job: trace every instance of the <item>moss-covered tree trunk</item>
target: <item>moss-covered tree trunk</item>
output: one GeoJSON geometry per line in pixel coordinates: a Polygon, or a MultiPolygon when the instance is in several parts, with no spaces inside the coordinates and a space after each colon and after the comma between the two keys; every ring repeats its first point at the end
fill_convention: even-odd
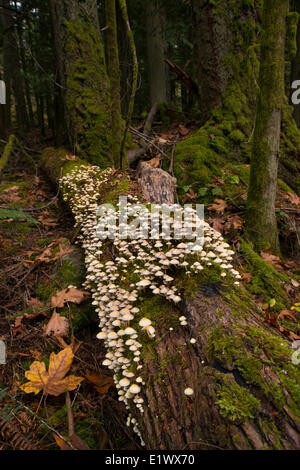
{"type": "MultiPolygon", "coordinates": [[[[15,28],[15,23],[13,15],[13,10],[9,7],[11,3],[7,0],[2,0],[1,5],[3,5],[2,14],[2,22],[4,29],[4,37],[3,42],[4,56],[5,78],[8,82],[8,93],[10,93],[10,89],[12,88],[15,101],[16,117],[19,128],[23,131],[28,130],[29,122],[25,97],[24,80],[22,74],[20,65],[19,50],[17,40],[17,34],[15,28]]],[[[10,106],[10,99],[6,105],[10,106]]]]}
{"type": "Polygon", "coordinates": [[[279,252],[279,246],[275,208],[275,203],[277,184],[277,176],[279,155],[282,109],[284,102],[285,41],[286,35],[286,21],[289,5],[289,0],[275,1],[265,0],[263,12],[263,35],[261,45],[261,60],[259,80],[259,92],[255,128],[252,151],[250,179],[247,202],[247,215],[246,226],[247,234],[257,250],[263,250],[271,249],[275,252],[279,252]]]}
{"type": "MultiPolygon", "coordinates": [[[[297,50],[292,65],[292,70],[291,77],[292,81],[300,80],[300,21],[298,18],[298,24],[296,38],[296,44],[297,50]]],[[[298,128],[300,128],[300,105],[295,105],[294,112],[294,117],[297,124],[298,128]]],[[[295,10],[300,16],[300,3],[296,1],[295,4],[295,10]]]]}
{"type": "MultiPolygon", "coordinates": [[[[130,405],[131,419],[135,420],[147,449],[209,449],[300,449],[299,367],[293,364],[291,358],[293,352],[285,338],[276,330],[266,326],[261,312],[245,289],[228,281],[222,282],[216,270],[208,269],[195,276],[186,273],[174,270],[172,276],[176,277],[183,301],[178,306],[170,303],[161,296],[154,295],[146,289],[138,299],[139,315],[149,317],[155,326],[155,342],[144,336],[141,352],[143,370],[134,373],[141,375],[145,383],[142,390],[145,411],[142,415],[134,404],[130,405]],[[178,319],[182,315],[186,316],[187,326],[180,326],[178,319]],[[188,397],[184,392],[189,387],[195,392],[188,397]]],[[[42,165],[53,182],[57,182],[62,169],[64,175],[71,177],[73,171],[85,164],[81,161],[67,161],[65,152],[47,149],[42,158],[42,165]]],[[[261,259],[255,267],[261,277],[260,282],[270,282],[280,292],[282,288],[282,276],[261,259]]],[[[112,201],[112,195],[118,194],[118,186],[126,187],[117,174],[99,195],[99,202],[112,201]]],[[[164,180],[162,170],[158,170],[163,187],[151,194],[157,202],[167,202],[165,187],[169,181],[172,188],[173,183],[168,175],[164,180]]],[[[154,169],[147,175],[147,182],[157,181],[154,169]]],[[[244,247],[254,260],[259,257],[249,248],[244,247]]],[[[108,249],[104,257],[107,263],[107,254],[114,251],[108,249]]],[[[67,199],[72,204],[73,196],[67,199]]],[[[77,191],[84,191],[81,185],[77,191]]],[[[90,179],[87,183],[90,188],[90,179]]]]}
{"type": "Polygon", "coordinates": [[[52,7],[54,21],[58,17],[61,21],[60,25],[54,25],[54,33],[57,45],[60,49],[57,69],[62,81],[65,109],[66,128],[73,151],[78,153],[92,162],[104,167],[112,164],[112,141],[109,86],[102,39],[99,27],[97,4],[94,0],[86,0],[79,2],[75,0],[63,0],[58,6],[56,0],[52,0],[55,8],[52,7]]]}
{"type": "Polygon", "coordinates": [[[107,38],[108,73],[109,77],[110,85],[111,111],[111,125],[113,138],[112,141],[112,157],[116,168],[119,167],[120,163],[121,136],[122,132],[121,106],[120,95],[120,70],[119,57],[117,31],[116,0],[106,0],[105,7],[106,12],[107,38]]]}

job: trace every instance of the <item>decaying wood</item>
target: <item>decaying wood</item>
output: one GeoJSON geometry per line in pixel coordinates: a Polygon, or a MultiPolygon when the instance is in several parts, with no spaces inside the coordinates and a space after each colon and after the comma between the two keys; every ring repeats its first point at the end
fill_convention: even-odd
{"type": "Polygon", "coordinates": [[[137,173],[138,175],[138,182],[139,188],[145,199],[150,202],[164,203],[169,204],[174,204],[174,196],[176,188],[176,178],[172,177],[170,174],[159,168],[153,168],[146,162],[140,162],[137,173]]]}
{"type": "MultiPolygon", "coordinates": [[[[230,282],[225,283],[199,280],[193,294],[189,294],[189,275],[181,281],[182,289],[181,296],[184,300],[178,305],[170,304],[155,324],[157,339],[143,359],[143,377],[146,383],[142,390],[145,411],[142,416],[133,403],[129,402],[131,415],[136,418],[146,449],[187,450],[201,449],[205,450],[222,449],[300,449],[300,424],[292,409],[290,391],[285,388],[279,375],[272,367],[278,360],[269,348],[247,334],[252,327],[262,334],[271,334],[281,342],[286,341],[276,329],[266,325],[259,310],[245,289],[239,287],[238,296],[230,282]],[[255,416],[235,417],[223,411],[218,403],[220,389],[229,390],[231,386],[248,393],[260,404],[255,416]],[[246,357],[259,363],[258,372],[261,381],[252,384],[235,360],[246,357]],[[243,339],[232,357],[226,353],[224,344],[239,337],[243,339]],[[278,404],[276,393],[272,393],[272,387],[279,386],[286,400],[283,405],[278,404]],[[187,318],[187,326],[181,327],[177,319],[182,315],[187,318]],[[190,386],[194,391],[194,395],[186,396],[183,391],[190,386]],[[214,332],[216,341],[221,340],[221,346],[217,346],[211,339],[214,332]],[[190,338],[195,338],[196,342],[192,344],[190,338]],[[258,354],[254,351],[261,345],[258,354]],[[171,324],[177,327],[170,330],[171,324]],[[238,303],[240,295],[242,302],[238,303]]],[[[174,200],[175,179],[161,169],[154,169],[143,161],[138,167],[138,183],[145,198],[151,202],[171,204],[174,200]]],[[[55,170],[51,175],[58,174],[63,161],[61,152],[54,164],[55,170]]],[[[291,357],[286,357],[286,369],[291,363],[291,357]]],[[[240,409],[247,411],[247,403],[240,409]]]]}

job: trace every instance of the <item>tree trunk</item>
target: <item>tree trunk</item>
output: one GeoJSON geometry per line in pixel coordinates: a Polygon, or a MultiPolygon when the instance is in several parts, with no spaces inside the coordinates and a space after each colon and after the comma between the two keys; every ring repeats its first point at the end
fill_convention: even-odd
{"type": "Polygon", "coordinates": [[[259,91],[255,129],[253,142],[249,190],[248,189],[246,228],[247,234],[258,251],[271,249],[275,252],[279,252],[279,245],[275,207],[280,140],[281,116],[284,99],[285,44],[286,30],[286,21],[289,4],[288,0],[282,0],[275,4],[273,0],[266,0],[264,4],[263,19],[263,34],[261,46],[261,60],[259,82],[259,91]]]}
{"type": "Polygon", "coordinates": [[[199,89],[199,107],[205,118],[210,110],[222,104],[222,96],[226,89],[230,75],[230,71],[223,60],[225,56],[229,53],[232,43],[232,33],[227,23],[230,15],[228,9],[225,15],[221,14],[217,15],[214,11],[215,7],[212,3],[205,0],[192,0],[191,4],[192,8],[192,13],[194,40],[194,73],[199,89]]]}
{"type": "MultiPolygon", "coordinates": [[[[267,328],[260,310],[244,288],[233,284],[231,280],[223,282],[214,268],[206,269],[197,277],[186,274],[179,267],[171,272],[180,284],[182,303],[175,305],[145,289],[138,301],[140,313],[150,318],[155,326],[155,341],[139,337],[141,344],[142,370],[137,372],[145,382],[140,395],[144,400],[144,415],[129,401],[130,420],[137,419],[136,428],[144,441],[146,449],[180,449],[184,450],[203,449],[300,449],[299,398],[297,388],[299,381],[299,367],[293,364],[291,358],[292,352],[285,338],[271,327],[267,328]],[[186,316],[187,326],[180,326],[178,319],[182,315],[186,316]],[[185,388],[192,388],[194,393],[190,395],[184,394],[185,388]]],[[[42,166],[53,182],[57,182],[61,172],[72,179],[72,171],[86,164],[79,160],[71,162],[65,159],[66,152],[47,149],[42,156],[42,166]]],[[[150,173],[144,167],[148,184],[152,180],[156,189],[150,196],[158,203],[172,202],[174,183],[168,174],[159,169],[151,169],[150,173]],[[166,197],[166,188],[171,190],[166,197]]],[[[99,202],[110,201],[118,192],[121,177],[118,173],[105,187],[105,196],[100,196],[99,202]]],[[[65,199],[72,205],[74,201],[74,195],[65,199]]],[[[93,237],[93,231],[89,230],[87,237],[93,237]]],[[[66,195],[66,188],[62,184],[62,192],[66,195]]],[[[89,255],[85,237],[83,241],[89,255]]],[[[81,184],[77,191],[84,190],[81,184]]]]}
{"type": "Polygon", "coordinates": [[[65,115],[70,142],[73,152],[79,153],[87,159],[104,167],[112,164],[111,150],[112,146],[112,134],[111,130],[109,82],[107,75],[103,46],[99,28],[97,5],[96,0],[87,0],[80,2],[76,0],[65,0],[61,2],[52,0],[52,16],[59,19],[58,24],[54,24],[53,31],[56,45],[57,71],[64,90],[65,115]]]}
{"type": "MultiPolygon", "coordinates": [[[[300,20],[298,20],[297,34],[296,38],[296,42],[297,50],[296,55],[292,63],[291,76],[291,78],[292,82],[296,80],[300,80],[300,20]]],[[[300,127],[300,105],[295,105],[294,110],[294,118],[299,129],[300,127]]],[[[295,5],[295,11],[300,14],[300,4],[296,0],[295,5]]]]}
{"type": "Polygon", "coordinates": [[[55,119],[55,142],[58,146],[62,144],[65,132],[65,108],[64,104],[65,98],[65,82],[64,59],[63,51],[61,45],[64,44],[63,12],[63,2],[56,0],[50,0],[51,15],[52,21],[52,31],[54,47],[54,56],[55,60],[54,67],[54,77],[55,81],[54,88],[54,97],[55,119]]]}
{"type": "Polygon", "coordinates": [[[119,57],[117,31],[116,0],[106,0],[105,7],[106,12],[107,38],[108,73],[110,84],[111,117],[111,125],[113,138],[112,141],[112,157],[116,168],[120,167],[120,157],[121,143],[122,125],[120,91],[120,72],[119,57]]]}
{"type": "Polygon", "coordinates": [[[159,1],[160,0],[149,0],[147,3],[147,9],[146,13],[147,17],[146,23],[147,29],[147,48],[149,73],[150,91],[150,96],[151,106],[162,103],[167,101],[167,87],[166,66],[164,61],[165,57],[165,47],[166,47],[163,28],[164,28],[164,17],[163,19],[164,12],[163,7],[159,1]]]}
{"type": "MultiPolygon", "coordinates": [[[[15,28],[15,22],[13,17],[13,13],[12,9],[2,8],[2,23],[5,30],[3,43],[4,53],[6,59],[4,63],[6,68],[5,73],[5,79],[8,79],[8,91],[10,88],[10,83],[12,87],[14,95],[16,107],[16,115],[19,128],[23,131],[27,130],[29,126],[29,122],[27,112],[23,79],[20,68],[19,52],[15,28]]],[[[4,7],[9,5],[9,0],[2,0],[4,7]]]]}

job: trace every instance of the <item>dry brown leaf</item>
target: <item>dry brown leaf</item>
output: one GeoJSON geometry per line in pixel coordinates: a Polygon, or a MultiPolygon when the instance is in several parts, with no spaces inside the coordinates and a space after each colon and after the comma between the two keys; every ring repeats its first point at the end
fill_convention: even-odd
{"type": "Polygon", "coordinates": [[[294,285],[292,286],[296,288],[299,287],[299,284],[296,280],[292,279],[291,280],[291,284],[294,285]]]}
{"type": "Polygon", "coordinates": [[[273,255],[267,252],[261,252],[260,254],[264,261],[268,262],[270,264],[277,269],[282,270],[281,261],[279,257],[280,256],[273,255]]]}
{"type": "Polygon", "coordinates": [[[296,194],[290,193],[292,192],[288,192],[283,194],[283,198],[284,198],[290,202],[292,204],[298,206],[300,206],[300,199],[298,195],[296,194]]]}
{"type": "Polygon", "coordinates": [[[73,450],[74,448],[78,450],[90,450],[90,449],[86,442],[81,439],[78,435],[74,434],[73,433],[70,437],[66,437],[62,438],[55,433],[53,433],[53,435],[58,446],[61,450],[73,450]],[[68,443],[68,441],[72,443],[72,448],[68,443]]]}
{"type": "Polygon", "coordinates": [[[288,310],[282,310],[278,316],[278,319],[287,318],[295,322],[297,322],[297,320],[293,314],[288,310]]]}
{"type": "Polygon", "coordinates": [[[57,396],[64,392],[72,390],[76,388],[84,378],[71,375],[65,377],[71,366],[74,355],[71,347],[68,347],[56,354],[51,352],[48,371],[46,371],[46,367],[44,362],[34,361],[31,365],[29,370],[25,372],[25,376],[29,381],[19,387],[26,393],[39,393],[42,389],[45,394],[57,396]]]}
{"type": "Polygon", "coordinates": [[[246,280],[248,282],[250,282],[252,278],[252,275],[248,273],[244,272],[241,273],[242,278],[246,280]]]}
{"type": "Polygon", "coordinates": [[[69,323],[69,322],[67,318],[60,315],[55,311],[54,311],[50,320],[46,326],[44,330],[44,334],[45,336],[49,336],[53,335],[57,337],[57,336],[64,337],[68,335],[69,323]]]}
{"type": "Polygon", "coordinates": [[[208,210],[211,210],[216,212],[219,214],[223,214],[225,210],[228,206],[227,202],[221,199],[215,199],[213,204],[211,204],[208,208],[208,210]]]}
{"type": "Polygon", "coordinates": [[[183,204],[184,203],[187,201],[196,201],[197,197],[198,197],[198,195],[193,189],[189,189],[189,191],[187,192],[182,200],[183,204]]]}
{"type": "Polygon", "coordinates": [[[219,218],[212,218],[214,219],[210,219],[210,223],[214,229],[215,230],[220,233],[222,234],[223,232],[223,219],[219,218]]]}
{"type": "Polygon", "coordinates": [[[66,302],[72,302],[70,303],[80,304],[85,300],[91,295],[87,292],[82,290],[80,290],[74,287],[72,287],[64,289],[51,298],[51,306],[55,308],[62,308],[66,302]]]}
{"type": "Polygon", "coordinates": [[[180,124],[178,127],[178,130],[181,136],[185,136],[189,133],[189,129],[188,129],[184,126],[180,124]]]}
{"type": "Polygon", "coordinates": [[[30,352],[33,358],[37,361],[41,361],[43,357],[42,353],[39,351],[35,349],[29,349],[30,352]]]}
{"type": "Polygon", "coordinates": [[[58,226],[58,224],[57,220],[49,218],[46,218],[42,215],[38,217],[39,222],[46,227],[54,227],[58,226]]]}
{"type": "Polygon", "coordinates": [[[13,186],[6,189],[1,192],[1,200],[4,202],[8,203],[12,203],[20,201],[21,199],[18,192],[19,188],[18,186],[13,186]]]}
{"type": "Polygon", "coordinates": [[[237,215],[233,215],[228,217],[226,222],[224,225],[224,233],[226,234],[230,232],[232,230],[239,230],[243,227],[244,221],[237,215]]]}
{"type": "Polygon", "coordinates": [[[110,387],[114,385],[114,381],[112,377],[106,376],[108,377],[104,377],[99,374],[91,374],[88,370],[85,374],[85,378],[91,383],[92,383],[98,392],[102,394],[106,393],[109,389],[110,387]]]}

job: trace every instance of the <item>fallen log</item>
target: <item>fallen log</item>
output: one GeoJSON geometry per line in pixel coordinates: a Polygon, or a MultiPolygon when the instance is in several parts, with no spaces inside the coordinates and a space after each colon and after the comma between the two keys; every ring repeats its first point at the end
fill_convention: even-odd
{"type": "MultiPolygon", "coordinates": [[[[262,312],[244,287],[236,284],[229,278],[222,278],[217,267],[207,267],[195,274],[178,265],[167,272],[174,278],[182,300],[175,304],[160,295],[154,295],[147,286],[137,298],[138,315],[148,317],[155,327],[155,341],[145,335],[138,338],[141,343],[141,369],[138,373],[133,364],[128,371],[135,376],[140,375],[143,386],[138,396],[143,400],[140,408],[131,400],[125,402],[129,412],[129,421],[140,436],[147,449],[179,449],[184,450],[203,449],[300,449],[299,392],[299,366],[292,361],[292,350],[287,339],[274,328],[266,325],[262,312]]],[[[88,165],[80,160],[72,161],[66,160],[66,151],[45,150],[41,164],[55,183],[61,174],[68,176],[73,191],[65,199],[76,215],[76,191],[81,192],[84,180],[76,187],[73,169],[88,165]]],[[[140,168],[141,188],[147,198],[158,203],[173,203],[174,179],[159,169],[150,169],[143,163],[140,168]]],[[[128,185],[112,173],[103,184],[98,185],[100,201],[114,203],[128,185]]],[[[81,239],[84,248],[91,258],[91,252],[86,239],[95,235],[85,232],[81,239]]],[[[112,245],[105,253],[110,253],[113,264],[117,258],[112,245]]],[[[97,299],[97,286],[89,280],[93,295],[97,299]]],[[[271,271],[265,271],[261,276],[268,276],[275,282],[271,271]]],[[[131,283],[132,277],[123,277],[123,286],[128,287],[124,282],[131,283]]],[[[131,275],[127,266],[123,276],[131,275]]],[[[83,212],[85,203],[81,202],[83,212]]]]}

